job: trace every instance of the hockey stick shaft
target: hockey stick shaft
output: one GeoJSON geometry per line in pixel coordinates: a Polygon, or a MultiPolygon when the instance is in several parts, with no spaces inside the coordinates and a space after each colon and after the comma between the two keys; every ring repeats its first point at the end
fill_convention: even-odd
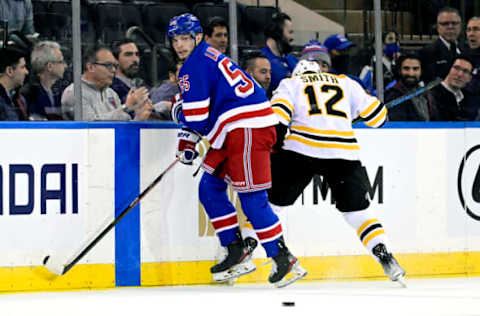
{"type": "Polygon", "coordinates": [[[168,171],[172,169],[174,166],[180,159],[178,156],[154,181],[131,202],[128,207],[123,210],[110,224],[101,231],[99,235],[88,244],[84,247],[80,248],[82,249],[76,257],[72,260],[66,264],[63,270],[62,275],[66,273],[94,247],[118,222],[142,200],[144,196],[148,194],[160,181],[168,171]]]}
{"type": "Polygon", "coordinates": [[[443,81],[439,78],[427,84],[426,86],[416,90],[412,92],[402,96],[385,104],[385,108],[386,106],[388,110],[389,109],[395,106],[413,98],[426,92],[432,89],[438,85],[443,81]]]}
{"type": "MultiPolygon", "coordinates": [[[[404,102],[424,93],[432,89],[438,85],[443,81],[443,80],[439,78],[427,84],[426,86],[416,90],[410,93],[408,93],[400,97],[389,102],[384,105],[387,109],[387,110],[404,102]]],[[[362,120],[362,118],[360,117],[355,118],[352,123],[356,123],[362,120]]]]}

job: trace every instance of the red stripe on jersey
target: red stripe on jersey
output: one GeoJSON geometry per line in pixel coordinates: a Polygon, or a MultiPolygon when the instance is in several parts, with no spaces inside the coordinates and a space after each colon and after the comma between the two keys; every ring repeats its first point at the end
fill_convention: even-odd
{"type": "Polygon", "coordinates": [[[273,111],[272,107],[268,107],[263,109],[250,112],[246,112],[240,113],[225,120],[220,124],[217,130],[213,136],[209,141],[212,144],[221,132],[225,126],[226,124],[239,120],[248,118],[257,117],[267,116],[275,113],[273,111]]]}
{"type": "Polygon", "coordinates": [[[222,229],[220,228],[227,227],[233,225],[237,223],[237,217],[236,213],[231,215],[230,217],[218,220],[212,220],[212,224],[215,230],[222,229]]]}
{"type": "Polygon", "coordinates": [[[209,112],[209,108],[207,105],[207,107],[195,109],[187,109],[189,110],[183,109],[184,116],[190,116],[201,115],[209,112]]]}
{"type": "Polygon", "coordinates": [[[262,241],[262,240],[271,238],[281,233],[282,232],[282,228],[280,223],[276,223],[278,224],[271,229],[263,232],[255,232],[257,233],[257,237],[262,241]]]}

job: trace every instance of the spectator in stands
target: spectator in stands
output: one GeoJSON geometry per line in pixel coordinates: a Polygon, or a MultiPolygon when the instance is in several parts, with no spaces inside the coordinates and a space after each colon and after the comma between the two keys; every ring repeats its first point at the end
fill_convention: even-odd
{"type": "Polygon", "coordinates": [[[271,97],[272,91],[277,88],[278,85],[282,79],[290,76],[298,61],[297,58],[290,54],[292,50],[291,42],[293,41],[293,31],[291,17],[284,13],[275,13],[272,18],[272,22],[267,25],[264,31],[266,39],[266,46],[260,50],[269,60],[271,65],[271,84],[269,89],[267,92],[268,97],[271,97]]]}
{"type": "MultiPolygon", "coordinates": [[[[14,31],[18,31],[25,35],[28,35],[28,37],[36,37],[34,26],[32,0],[0,0],[0,21],[8,21],[8,29],[9,33],[14,31]]],[[[0,34],[3,34],[4,29],[0,25],[0,34]]]]}
{"type": "Polygon", "coordinates": [[[317,40],[313,39],[303,46],[300,60],[305,60],[314,61],[318,63],[322,72],[329,72],[331,65],[331,59],[327,47],[321,44],[317,40]]]}
{"type": "Polygon", "coordinates": [[[29,120],[62,120],[61,106],[60,97],[53,94],[52,87],[54,83],[63,77],[66,65],[60,46],[57,42],[49,41],[42,41],[35,45],[30,57],[33,76],[31,76],[29,82],[20,90],[25,99],[28,107],[29,120]]]}
{"type": "MultiPolygon", "coordinates": [[[[385,90],[389,90],[390,86],[395,84],[394,79],[394,69],[396,65],[396,60],[401,56],[400,49],[399,38],[398,33],[392,30],[382,33],[383,53],[382,59],[383,69],[383,85],[385,90]]],[[[375,77],[376,71],[376,57],[373,51],[373,55],[369,64],[364,66],[364,67],[358,76],[369,89],[376,89],[376,81],[375,77]]]]}
{"type": "Polygon", "coordinates": [[[340,34],[332,34],[324,40],[324,44],[327,48],[329,52],[331,58],[332,66],[336,73],[341,74],[349,74],[349,52],[352,47],[356,46],[356,44],[350,41],[344,36],[340,34]]]}
{"type": "Polygon", "coordinates": [[[357,44],[351,42],[346,38],[342,35],[338,34],[331,35],[325,40],[324,45],[328,50],[329,56],[331,59],[331,61],[328,72],[335,74],[344,74],[361,85],[362,88],[366,90],[369,94],[375,95],[375,93],[371,88],[367,87],[359,77],[352,75],[348,73],[349,57],[349,49],[357,44]]]}
{"type": "Polygon", "coordinates": [[[472,77],[473,63],[469,57],[465,55],[459,55],[456,58],[448,74],[441,84],[432,89],[433,102],[436,108],[436,116],[431,120],[440,121],[459,121],[467,119],[463,104],[464,96],[462,90],[472,77]]]}
{"type": "Polygon", "coordinates": [[[10,45],[9,47],[0,49],[0,120],[7,120],[16,121],[26,116],[26,108],[19,108],[16,103],[14,103],[15,96],[14,94],[16,89],[23,86],[25,78],[28,73],[25,58],[26,54],[21,50],[10,45]]]}
{"type": "Polygon", "coordinates": [[[472,80],[468,83],[464,89],[465,98],[464,102],[465,110],[468,120],[480,120],[480,17],[473,17],[468,21],[466,30],[467,46],[465,50],[473,62],[473,72],[472,80]]]}
{"type": "MultiPolygon", "coordinates": [[[[418,55],[412,53],[408,53],[399,57],[398,62],[398,72],[395,77],[395,84],[390,89],[386,90],[384,99],[385,103],[394,100],[423,87],[424,85],[420,78],[422,72],[421,61],[418,55]]],[[[428,91],[422,94],[395,106],[388,111],[388,116],[390,121],[430,121],[435,115],[435,109],[431,95],[428,91]]]]}
{"type": "Polygon", "coordinates": [[[168,79],[166,80],[159,86],[151,89],[151,97],[154,109],[154,113],[152,114],[155,118],[163,120],[170,120],[171,118],[170,110],[172,105],[172,100],[174,96],[180,92],[178,84],[178,76],[180,69],[182,66],[181,62],[173,63],[175,62],[169,62],[167,69],[168,69],[168,79]]]}
{"type": "Polygon", "coordinates": [[[223,18],[217,16],[213,16],[215,17],[210,18],[208,22],[204,29],[205,41],[218,50],[222,53],[226,54],[228,47],[228,26],[226,22],[223,18]]]}
{"type": "Polygon", "coordinates": [[[117,59],[119,67],[117,69],[111,88],[117,93],[120,98],[122,103],[125,103],[127,95],[131,89],[135,89],[143,85],[143,80],[137,77],[139,70],[140,59],[138,47],[132,39],[124,39],[113,43],[112,52],[115,58],[117,59]]]}
{"type": "MultiPolygon", "coordinates": [[[[83,120],[131,120],[132,118],[136,120],[147,120],[151,112],[152,104],[148,97],[148,90],[144,87],[129,91],[124,104],[122,104],[118,95],[110,86],[112,83],[115,73],[119,66],[110,49],[107,46],[97,45],[84,53],[84,72],[81,83],[82,91],[82,104],[83,120]]],[[[62,108],[65,119],[73,119],[75,101],[74,96],[73,83],[65,89],[62,98],[62,108]]]]}
{"type": "Polygon", "coordinates": [[[271,81],[271,66],[269,61],[267,57],[262,53],[258,51],[252,51],[254,52],[247,53],[242,60],[241,66],[247,73],[251,75],[254,80],[266,91],[269,89],[271,81]]]}
{"type": "Polygon", "coordinates": [[[423,77],[425,82],[427,83],[438,77],[441,78],[445,78],[450,70],[454,60],[461,52],[458,46],[458,39],[461,32],[461,18],[457,9],[446,7],[439,11],[437,18],[437,23],[436,27],[439,37],[434,43],[426,46],[419,52],[424,66],[423,77]]]}

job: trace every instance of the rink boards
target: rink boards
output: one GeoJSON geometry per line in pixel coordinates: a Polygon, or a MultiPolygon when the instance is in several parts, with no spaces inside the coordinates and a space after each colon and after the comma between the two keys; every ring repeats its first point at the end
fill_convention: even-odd
{"type": "MultiPolygon", "coordinates": [[[[74,268],[62,277],[52,277],[40,264],[46,253],[66,261],[86,240],[94,236],[128,205],[174,159],[176,126],[168,123],[4,123],[0,124],[0,139],[4,147],[0,161],[0,291],[9,291],[189,284],[212,283],[209,269],[218,254],[218,242],[198,200],[197,187],[201,175],[191,176],[197,167],[177,165],[142,202],[133,210],[74,268]]],[[[361,147],[361,157],[369,175],[371,208],[382,222],[398,259],[410,277],[440,277],[480,275],[480,123],[390,123],[380,130],[357,128],[355,132],[361,147]]],[[[354,232],[332,204],[329,190],[320,177],[316,177],[296,203],[281,214],[287,243],[309,273],[307,280],[383,278],[382,270],[366,252],[354,232]]],[[[263,248],[254,252],[258,271],[241,279],[242,282],[265,282],[271,266],[260,266],[266,261],[263,248]]],[[[232,201],[239,208],[235,194],[229,192],[232,201]]]]}

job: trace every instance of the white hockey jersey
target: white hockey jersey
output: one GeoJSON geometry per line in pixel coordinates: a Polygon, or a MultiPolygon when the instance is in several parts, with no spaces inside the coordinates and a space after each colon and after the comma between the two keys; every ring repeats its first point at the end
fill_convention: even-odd
{"type": "Polygon", "coordinates": [[[319,74],[306,74],[283,79],[274,93],[271,101],[274,112],[278,115],[280,123],[289,127],[289,131],[285,138],[283,148],[300,153],[307,156],[318,158],[334,158],[350,160],[359,160],[359,147],[352,128],[352,120],[360,116],[369,127],[381,127],[386,120],[387,111],[383,104],[376,98],[367,94],[359,84],[346,76],[327,73],[319,74]]]}

